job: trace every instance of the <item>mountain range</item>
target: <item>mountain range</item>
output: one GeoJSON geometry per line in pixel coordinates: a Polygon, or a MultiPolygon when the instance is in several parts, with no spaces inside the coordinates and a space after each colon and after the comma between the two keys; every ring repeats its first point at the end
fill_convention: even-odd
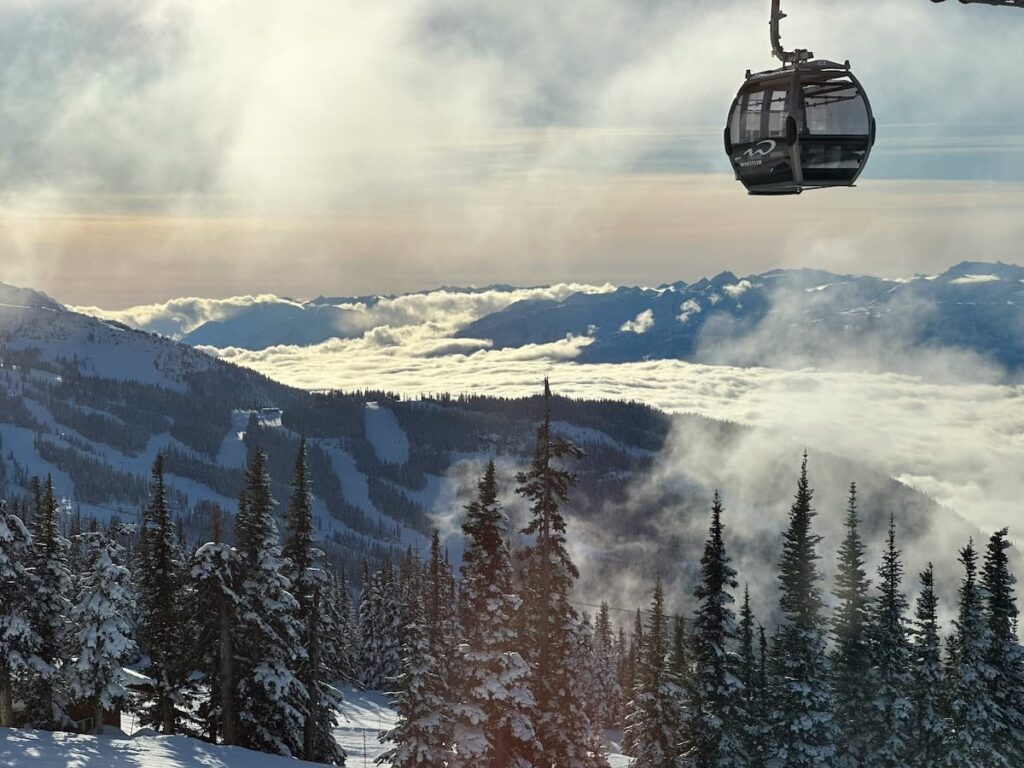
{"type": "MultiPolygon", "coordinates": [[[[360,563],[398,555],[407,547],[424,547],[431,527],[441,527],[457,559],[459,517],[485,460],[496,458],[507,508],[514,522],[524,511],[513,493],[515,473],[528,463],[542,402],[539,396],[515,399],[445,396],[403,399],[383,391],[307,393],[221,361],[183,343],[69,310],[42,293],[0,285],[0,496],[13,501],[30,493],[30,477],[52,475],[68,516],[135,519],[147,499],[149,467],[157,453],[166,455],[173,510],[190,538],[208,537],[213,517],[233,513],[247,458],[256,450],[268,451],[276,499],[287,499],[289,474],[301,435],[308,439],[317,528],[332,558],[358,577],[360,563]]],[[[781,436],[692,415],[673,417],[639,403],[573,400],[557,396],[551,401],[557,429],[583,447],[587,456],[574,467],[580,481],[569,503],[577,559],[584,565],[584,590],[605,591],[610,578],[626,578],[634,587],[666,567],[685,581],[699,555],[711,493],[721,487],[734,520],[734,551],[741,564],[772,561],[803,447],[781,436]],[[698,461],[680,461],[679,443],[699,451],[698,461]]],[[[906,548],[928,556],[947,540],[959,541],[979,531],[955,513],[866,463],[811,447],[813,471],[823,532],[830,544],[839,540],[847,484],[859,480],[868,543],[881,543],[889,514],[898,512],[906,548]]]]}

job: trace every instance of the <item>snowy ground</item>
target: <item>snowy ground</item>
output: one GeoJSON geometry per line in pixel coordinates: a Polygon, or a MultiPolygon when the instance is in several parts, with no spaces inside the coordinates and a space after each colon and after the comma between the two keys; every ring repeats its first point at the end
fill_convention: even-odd
{"type": "MultiPolygon", "coordinates": [[[[90,736],[5,729],[0,729],[0,768],[295,768],[312,764],[260,754],[234,747],[212,746],[192,738],[140,735],[130,738],[120,735],[90,736]]],[[[388,747],[378,742],[377,734],[394,726],[395,715],[388,705],[385,693],[344,689],[345,703],[339,716],[335,735],[348,754],[347,768],[373,768],[375,758],[388,747]]],[[[610,757],[611,768],[626,768],[629,759],[614,752],[610,757]]],[[[610,749],[617,749],[618,734],[609,733],[610,749]]],[[[127,732],[132,729],[132,719],[127,715],[121,724],[127,732]]]]}

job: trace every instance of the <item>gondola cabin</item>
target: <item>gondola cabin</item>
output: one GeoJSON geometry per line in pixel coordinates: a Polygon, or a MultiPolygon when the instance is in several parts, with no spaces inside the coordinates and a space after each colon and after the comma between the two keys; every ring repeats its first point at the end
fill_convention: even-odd
{"type": "Polygon", "coordinates": [[[817,60],[799,62],[781,69],[755,74],[749,74],[733,103],[725,131],[725,148],[738,180],[742,182],[751,195],[798,194],[806,189],[853,186],[867,162],[875,137],[875,122],[867,96],[848,64],[817,60]]]}

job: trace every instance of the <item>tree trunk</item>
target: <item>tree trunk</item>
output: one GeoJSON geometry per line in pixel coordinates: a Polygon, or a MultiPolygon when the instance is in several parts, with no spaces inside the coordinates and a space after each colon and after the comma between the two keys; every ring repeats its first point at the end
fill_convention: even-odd
{"type": "Polygon", "coordinates": [[[0,727],[13,727],[13,713],[12,682],[9,668],[5,664],[0,673],[0,727]]]}
{"type": "Polygon", "coordinates": [[[169,691],[170,687],[165,676],[164,685],[164,690],[160,700],[160,704],[162,724],[162,730],[165,735],[173,735],[175,730],[174,703],[169,691]]]}
{"type": "Polygon", "coordinates": [[[104,710],[101,704],[97,703],[94,712],[94,733],[98,735],[102,734],[104,726],[103,718],[104,710]]]}
{"type": "Polygon", "coordinates": [[[219,613],[220,637],[220,684],[221,710],[223,743],[227,745],[236,745],[236,724],[233,677],[233,651],[230,616],[229,612],[222,598],[219,613]]]}

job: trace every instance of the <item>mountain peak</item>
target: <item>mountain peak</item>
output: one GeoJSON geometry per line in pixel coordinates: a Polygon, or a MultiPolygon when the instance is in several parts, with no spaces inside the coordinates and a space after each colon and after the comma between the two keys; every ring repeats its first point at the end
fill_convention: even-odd
{"type": "Polygon", "coordinates": [[[54,310],[64,310],[63,306],[56,302],[44,293],[27,288],[18,287],[0,282],[0,305],[12,306],[22,308],[39,307],[54,310]]]}

